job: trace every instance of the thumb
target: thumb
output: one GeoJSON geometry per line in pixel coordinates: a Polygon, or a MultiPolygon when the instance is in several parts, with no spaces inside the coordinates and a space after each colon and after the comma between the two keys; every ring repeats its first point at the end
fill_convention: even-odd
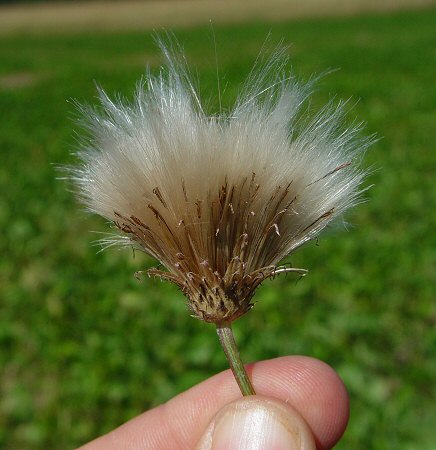
{"type": "Polygon", "coordinates": [[[197,446],[197,450],[316,450],[315,442],[309,427],[300,414],[293,408],[287,404],[278,400],[255,395],[246,397],[229,404],[222,408],[212,420],[197,446]]]}

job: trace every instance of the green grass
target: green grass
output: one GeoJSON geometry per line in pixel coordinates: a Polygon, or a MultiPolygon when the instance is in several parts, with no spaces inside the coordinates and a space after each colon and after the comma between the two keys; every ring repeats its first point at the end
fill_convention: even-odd
{"type": "MultiPolygon", "coordinates": [[[[63,181],[58,181],[54,164],[72,163],[75,142],[72,99],[94,103],[96,79],[109,92],[129,96],[147,61],[156,68],[160,60],[149,33],[0,36],[0,256],[0,447],[6,449],[67,449],[91,439],[227,367],[213,328],[189,317],[181,294],[173,287],[150,279],[139,284],[132,273],[154,263],[143,255],[113,250],[100,253],[90,244],[98,237],[88,230],[107,231],[105,221],[83,214],[63,181]],[[3,77],[18,73],[27,74],[28,85],[14,86],[3,77]]],[[[250,68],[268,32],[272,29],[272,41],[294,43],[290,50],[294,71],[304,78],[332,67],[342,69],[323,78],[314,103],[324,101],[331,95],[359,100],[350,115],[368,121],[368,133],[377,132],[382,138],[367,155],[364,164],[378,168],[369,179],[368,201],[346,217],[354,225],[349,232],[332,232],[296,253],[292,260],[296,266],[310,268],[310,275],[297,283],[290,277],[268,282],[258,291],[256,308],[234,325],[244,359],[250,361],[295,353],[314,356],[331,364],[342,376],[350,392],[352,413],[349,427],[338,449],[373,449],[424,450],[433,448],[436,395],[436,308],[434,299],[435,273],[435,185],[430,176],[435,165],[436,87],[434,77],[436,58],[436,10],[383,16],[318,20],[290,23],[216,27],[220,68],[226,87],[223,100],[228,103],[250,68]]],[[[204,97],[212,91],[211,109],[217,104],[213,45],[208,28],[177,32],[190,61],[196,66],[204,97]]]]}

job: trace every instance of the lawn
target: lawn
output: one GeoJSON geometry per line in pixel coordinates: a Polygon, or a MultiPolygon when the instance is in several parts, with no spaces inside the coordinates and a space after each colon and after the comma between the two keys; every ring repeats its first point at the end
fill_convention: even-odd
{"type": "MultiPolygon", "coordinates": [[[[188,316],[183,296],[172,286],[152,280],[137,281],[132,273],[155,264],[148,256],[126,250],[100,252],[92,244],[107,227],[104,221],[81,211],[67,183],[58,179],[56,165],[75,162],[75,109],[70,99],[95,103],[95,80],[111,94],[130,96],[147,63],[156,70],[161,60],[149,32],[118,32],[103,33],[11,35],[0,36],[0,230],[0,449],[70,449],[106,431],[227,367],[213,328],[188,316]]],[[[331,97],[352,98],[351,120],[355,117],[367,121],[367,133],[377,133],[380,139],[367,154],[364,165],[376,168],[368,180],[367,202],[348,214],[349,232],[336,228],[299,251],[292,258],[293,265],[310,269],[310,274],[298,283],[290,276],[266,282],[256,295],[255,309],[234,325],[242,354],[246,362],[293,353],[317,357],[332,365],[344,379],[351,397],[351,422],[338,449],[367,449],[428,450],[433,449],[436,395],[435,212],[435,157],[436,89],[434,72],[436,65],[436,10],[390,15],[215,27],[224,104],[230,104],[270,30],[272,42],[291,43],[292,70],[303,79],[330,68],[341,69],[322,78],[313,102],[316,106],[331,97]]],[[[197,28],[176,32],[192,64],[211,113],[218,107],[214,48],[210,28],[197,28]]]]}

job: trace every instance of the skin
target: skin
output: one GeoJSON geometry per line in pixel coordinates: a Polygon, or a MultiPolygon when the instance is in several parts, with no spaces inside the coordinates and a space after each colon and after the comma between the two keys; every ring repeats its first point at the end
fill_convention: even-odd
{"type": "MultiPolygon", "coordinates": [[[[316,442],[317,449],[323,450],[331,449],[343,434],[349,418],[349,399],[343,383],[331,367],[316,359],[300,356],[288,356],[270,360],[257,362],[246,367],[258,395],[288,405],[298,412],[308,425],[316,442]]],[[[83,446],[79,450],[110,450],[121,449],[128,450],[151,449],[194,449],[211,421],[223,407],[242,397],[231,372],[228,370],[212,377],[175,397],[164,404],[140,415],[111,432],[83,446]]]]}

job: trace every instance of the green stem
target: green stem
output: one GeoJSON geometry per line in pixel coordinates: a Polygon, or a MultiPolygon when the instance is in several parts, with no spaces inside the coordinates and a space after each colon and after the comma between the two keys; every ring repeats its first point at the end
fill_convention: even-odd
{"type": "Polygon", "coordinates": [[[230,323],[217,324],[217,333],[222,347],[224,351],[231,369],[241,391],[244,396],[252,395],[256,394],[246,371],[237,348],[230,323]]]}

